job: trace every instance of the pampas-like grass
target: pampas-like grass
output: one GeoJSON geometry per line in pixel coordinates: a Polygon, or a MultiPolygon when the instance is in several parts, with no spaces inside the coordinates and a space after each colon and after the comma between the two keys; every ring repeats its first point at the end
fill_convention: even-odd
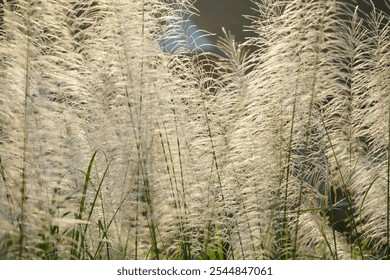
{"type": "Polygon", "coordinates": [[[249,28],[256,36],[238,45],[228,30],[218,44],[219,54],[196,53],[185,42],[170,53],[162,51],[162,42],[177,40],[177,31],[185,25],[180,15],[192,13],[191,1],[123,1],[119,0],[63,1],[3,0],[0,39],[0,258],[7,259],[389,259],[390,213],[389,208],[390,172],[389,15],[375,9],[363,18],[357,7],[333,0],[256,1],[257,10],[249,28]]]}

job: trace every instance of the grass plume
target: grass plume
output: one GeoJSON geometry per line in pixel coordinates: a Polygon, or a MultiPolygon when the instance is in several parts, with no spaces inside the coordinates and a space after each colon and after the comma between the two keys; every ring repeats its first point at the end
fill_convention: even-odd
{"type": "Polygon", "coordinates": [[[390,259],[390,91],[390,54],[389,13],[373,8],[367,15],[351,1],[325,0],[253,1],[256,8],[250,18],[251,26],[246,27],[254,37],[238,44],[227,29],[217,43],[219,53],[204,53],[191,49],[184,36],[177,38],[177,31],[186,26],[182,15],[194,13],[193,1],[123,0],[96,0],[76,1],[54,0],[8,0],[0,5],[0,259],[390,259]],[[162,43],[180,40],[184,41],[172,52],[163,51],[162,43]]]}

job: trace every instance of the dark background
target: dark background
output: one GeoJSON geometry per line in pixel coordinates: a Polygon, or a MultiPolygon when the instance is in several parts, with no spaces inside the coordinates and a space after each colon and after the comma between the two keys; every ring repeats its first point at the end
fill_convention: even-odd
{"type": "MultiPolygon", "coordinates": [[[[197,0],[194,4],[200,16],[193,16],[193,19],[200,28],[208,31],[217,34],[213,39],[216,42],[218,36],[223,36],[222,27],[224,27],[235,35],[235,39],[239,42],[243,41],[248,37],[254,36],[254,34],[246,30],[245,26],[250,26],[251,24],[250,20],[243,15],[256,15],[256,11],[253,9],[257,6],[250,0],[197,0]]],[[[360,6],[358,12],[361,18],[366,19],[373,8],[368,0],[343,0],[343,2],[350,5],[350,15],[346,15],[344,19],[348,19],[354,12],[356,5],[360,6]]],[[[375,0],[372,1],[377,9],[384,12],[388,15],[390,15],[390,10],[388,6],[386,6],[386,0],[375,0]]],[[[388,22],[389,17],[387,16],[384,23],[388,22]]]]}

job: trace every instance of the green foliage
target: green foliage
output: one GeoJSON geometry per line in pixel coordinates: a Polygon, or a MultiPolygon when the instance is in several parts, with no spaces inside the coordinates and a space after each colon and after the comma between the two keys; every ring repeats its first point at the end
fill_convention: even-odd
{"type": "Polygon", "coordinates": [[[360,11],[342,1],[328,0],[255,1],[257,8],[249,33],[255,36],[238,46],[229,32],[217,43],[222,55],[196,54],[184,47],[173,53],[164,53],[158,44],[165,38],[177,36],[169,24],[181,26],[180,9],[192,10],[190,1],[114,1],[15,0],[2,2],[0,11],[0,259],[390,259],[390,66],[389,15],[376,10],[362,19],[360,11]]]}

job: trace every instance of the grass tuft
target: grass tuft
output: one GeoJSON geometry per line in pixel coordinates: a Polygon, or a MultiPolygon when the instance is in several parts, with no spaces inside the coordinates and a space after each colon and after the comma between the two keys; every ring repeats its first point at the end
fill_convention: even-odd
{"type": "Polygon", "coordinates": [[[193,1],[139,0],[119,1],[11,0],[0,3],[0,259],[230,259],[390,259],[390,79],[389,9],[374,7],[375,1],[338,1],[293,0],[287,1],[253,1],[254,11],[248,18],[247,34],[253,36],[247,40],[222,29],[210,50],[219,49],[214,53],[201,52],[188,42],[195,35],[186,33],[188,18],[195,10],[193,1]]]}

